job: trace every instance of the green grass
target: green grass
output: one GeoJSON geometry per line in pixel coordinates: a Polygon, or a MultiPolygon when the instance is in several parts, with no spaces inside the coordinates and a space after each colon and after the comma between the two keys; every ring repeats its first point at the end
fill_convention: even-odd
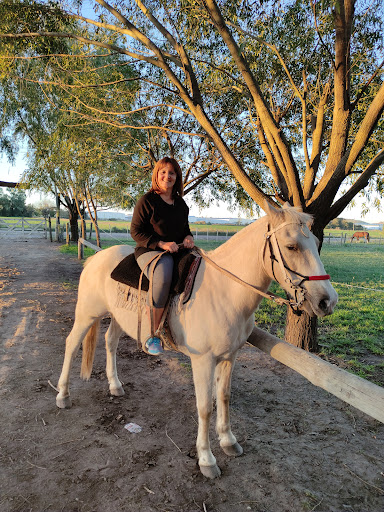
{"type": "MultiPolygon", "coordinates": [[[[384,246],[364,244],[345,244],[343,245],[323,245],[321,257],[326,269],[339,296],[339,302],[333,315],[319,320],[318,338],[321,349],[321,356],[361,376],[384,386],[384,363],[381,359],[384,354],[384,246]]],[[[284,339],[286,309],[270,301],[264,300],[255,314],[255,319],[259,326],[266,329],[279,337],[284,339]]],[[[199,240],[198,245],[205,250],[212,250],[219,246],[221,242],[199,240]]],[[[62,245],[61,251],[77,257],[77,245],[68,246],[62,245]]],[[[270,290],[284,297],[284,292],[274,282],[270,290]]],[[[91,249],[85,248],[85,258],[95,253],[91,249]]],[[[104,248],[115,243],[103,244],[104,248]]],[[[135,245],[132,240],[128,245],[135,245]]]]}

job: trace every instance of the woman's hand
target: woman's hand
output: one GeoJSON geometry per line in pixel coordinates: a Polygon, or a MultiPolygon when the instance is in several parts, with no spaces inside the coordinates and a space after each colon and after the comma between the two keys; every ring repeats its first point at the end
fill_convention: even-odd
{"type": "Polygon", "coordinates": [[[183,242],[183,246],[188,249],[192,249],[193,248],[195,244],[194,245],[194,240],[192,236],[191,235],[187,235],[189,236],[186,236],[183,242]]]}
{"type": "Polygon", "coordinates": [[[172,253],[178,252],[179,248],[179,246],[174,242],[165,242],[162,241],[158,242],[158,247],[163,250],[172,253]]]}

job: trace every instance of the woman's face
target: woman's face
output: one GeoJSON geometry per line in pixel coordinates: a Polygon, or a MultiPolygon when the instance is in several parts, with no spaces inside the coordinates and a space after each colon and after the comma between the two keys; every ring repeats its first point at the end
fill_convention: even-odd
{"type": "Polygon", "coordinates": [[[166,163],[158,172],[157,181],[162,193],[165,193],[172,190],[177,178],[177,175],[171,163],[166,163]]]}

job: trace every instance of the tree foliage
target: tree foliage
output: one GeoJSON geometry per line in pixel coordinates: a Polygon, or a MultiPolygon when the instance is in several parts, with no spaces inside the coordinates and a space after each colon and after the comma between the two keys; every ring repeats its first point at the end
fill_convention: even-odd
{"type": "Polygon", "coordinates": [[[381,2],[329,1],[318,3],[300,0],[277,4],[273,2],[252,2],[181,0],[168,1],[156,0],[109,3],[103,0],[94,0],[94,12],[87,17],[81,15],[82,2],[66,2],[61,10],[48,3],[19,2],[11,0],[14,10],[34,7],[46,18],[34,33],[34,24],[10,25],[1,38],[8,47],[26,40],[38,55],[42,41],[52,40],[73,41],[83,57],[89,47],[104,53],[98,60],[108,59],[108,88],[100,82],[97,87],[105,92],[104,100],[85,83],[75,58],[58,66],[70,70],[71,80],[64,83],[52,72],[50,79],[43,81],[47,96],[54,92],[72,103],[59,106],[86,125],[100,123],[127,133],[127,129],[146,134],[143,146],[147,161],[133,159],[131,170],[149,166],[158,156],[151,143],[160,137],[168,149],[181,159],[186,169],[186,191],[192,191],[196,200],[203,202],[208,190],[215,197],[227,192],[244,206],[255,203],[262,207],[264,200],[279,204],[287,200],[313,214],[320,234],[327,222],[338,215],[358,193],[369,185],[382,191],[382,116],[384,92],[382,82],[383,47],[383,10],[381,2]],[[132,104],[128,83],[136,82],[137,96],[132,104]],[[114,81],[113,74],[123,73],[124,65],[130,74],[114,81]],[[49,22],[56,13],[60,13],[54,30],[49,22]],[[124,100],[130,105],[124,110],[124,100]]]}
{"type": "Polygon", "coordinates": [[[7,188],[5,193],[1,187],[0,190],[0,216],[7,217],[32,217],[35,213],[35,209],[31,206],[26,204],[26,194],[23,190],[12,188],[7,188]]]}
{"type": "MultiPolygon", "coordinates": [[[[40,55],[45,41],[72,41],[75,54],[98,53],[99,62],[117,60],[109,69],[111,76],[125,66],[124,82],[109,81],[108,86],[97,84],[104,94],[104,100],[79,81],[80,71],[68,60],[72,79],[61,84],[49,67],[49,77],[37,79],[41,89],[53,103],[82,125],[107,127],[129,135],[142,149],[140,155],[123,150],[127,174],[133,177],[150,166],[165,150],[180,160],[185,171],[185,189],[201,204],[213,198],[229,198],[245,207],[263,207],[265,200],[277,206],[287,201],[314,216],[314,231],[321,239],[325,225],[342,212],[358,193],[383,192],[383,111],[384,107],[383,60],[384,11],[381,0],[347,0],[291,0],[284,3],[224,0],[116,0],[112,5],[104,0],[87,1],[95,10],[86,17],[82,12],[82,2],[66,0],[58,9],[43,1],[33,6],[49,20],[59,10],[59,22],[56,27],[10,24],[0,36],[6,47],[3,56],[15,58],[20,41],[28,41],[28,50],[40,55]],[[133,102],[127,80],[136,86],[133,102]],[[119,101],[111,103],[109,94],[119,101]],[[54,94],[62,104],[51,99],[54,94]]],[[[11,5],[14,10],[32,8],[32,2],[6,0],[1,6],[11,5]]],[[[132,188],[137,192],[144,181],[139,178],[132,188]]],[[[48,52],[50,62],[59,55],[53,50],[48,52]]]]}

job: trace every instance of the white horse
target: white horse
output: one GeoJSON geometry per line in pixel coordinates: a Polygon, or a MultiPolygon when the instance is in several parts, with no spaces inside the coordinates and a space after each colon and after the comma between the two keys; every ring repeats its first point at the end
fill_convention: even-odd
{"type": "MultiPolygon", "coordinates": [[[[254,313],[262,298],[260,294],[223,273],[203,259],[199,268],[190,300],[181,308],[171,308],[169,314],[169,326],[180,351],[191,358],[198,413],[197,455],[201,472],[207,477],[215,478],[221,473],[210,447],[209,425],[213,407],[212,393],[215,381],[217,404],[217,418],[216,427],[222,449],[228,456],[242,455],[242,450],[231,430],[229,412],[231,377],[234,363],[238,351],[246,342],[254,326],[254,313]]],[[[267,215],[246,227],[217,249],[208,253],[210,259],[242,280],[265,292],[273,279],[277,280],[298,307],[306,310],[311,315],[323,316],[331,314],[337,302],[337,295],[330,283],[318,254],[317,238],[310,232],[311,217],[287,205],[281,211],[266,205],[267,215]]],[[[83,340],[82,378],[90,378],[99,320],[107,313],[112,317],[106,336],[106,371],[111,395],[122,396],[124,391],[116,370],[116,353],[119,337],[124,332],[133,338],[137,337],[137,313],[117,306],[117,282],[111,279],[110,273],[122,259],[132,252],[132,248],[125,246],[115,246],[99,252],[90,259],[83,271],[80,278],[74,325],[67,339],[64,362],[58,385],[57,406],[61,408],[70,407],[69,376],[72,363],[83,340]]],[[[142,326],[142,336],[149,336],[150,330],[146,316],[142,326]]]]}

